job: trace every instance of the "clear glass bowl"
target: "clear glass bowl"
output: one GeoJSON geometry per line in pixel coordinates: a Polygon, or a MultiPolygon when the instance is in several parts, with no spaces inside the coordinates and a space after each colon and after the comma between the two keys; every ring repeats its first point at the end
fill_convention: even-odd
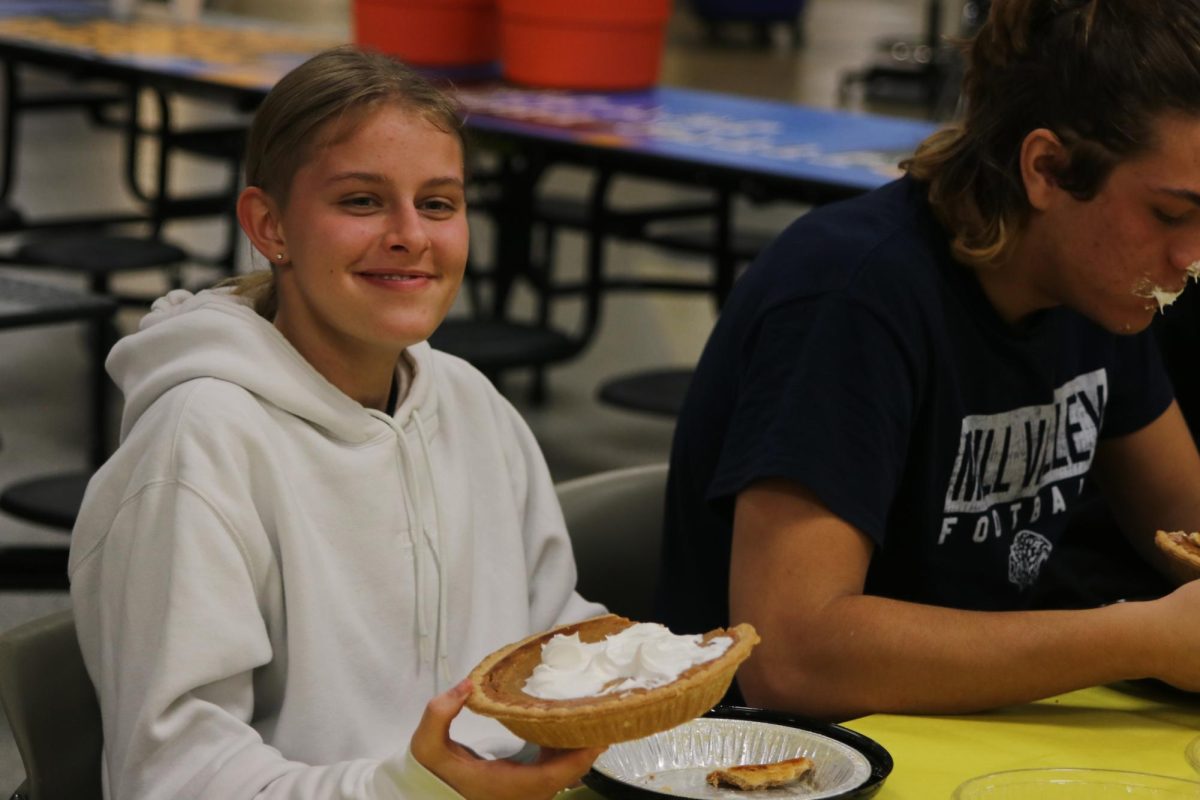
{"type": "Polygon", "coordinates": [[[970,779],[955,789],[951,800],[1118,800],[1131,800],[1138,798],[1145,800],[1174,800],[1181,798],[1200,800],[1200,782],[1140,772],[1097,769],[1045,768],[999,772],[970,779]]]}

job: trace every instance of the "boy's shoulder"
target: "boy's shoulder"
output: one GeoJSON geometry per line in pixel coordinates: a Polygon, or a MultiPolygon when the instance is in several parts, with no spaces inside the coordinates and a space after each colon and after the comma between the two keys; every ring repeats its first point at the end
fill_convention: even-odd
{"type": "Polygon", "coordinates": [[[836,296],[869,302],[900,303],[907,297],[917,302],[935,299],[948,251],[948,238],[928,209],[921,186],[908,179],[902,179],[862,196],[812,210],[792,223],[763,254],[747,274],[761,283],[764,294],[774,300],[769,305],[797,300],[836,296]]]}

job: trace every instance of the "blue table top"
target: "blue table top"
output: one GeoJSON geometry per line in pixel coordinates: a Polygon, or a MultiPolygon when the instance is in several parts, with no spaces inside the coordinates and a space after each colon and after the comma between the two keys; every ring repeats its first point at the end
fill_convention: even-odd
{"type": "Polygon", "coordinates": [[[823,181],[865,191],[900,175],[895,164],[938,127],[933,123],[691,90],[661,87],[641,92],[581,93],[492,86],[460,89],[459,94],[468,110],[468,126],[483,131],[505,133],[622,151],[798,181],[823,181]]]}
{"type": "Polygon", "coordinates": [[[37,15],[41,16],[56,15],[93,15],[106,12],[108,5],[107,0],[0,0],[0,16],[37,15]]]}

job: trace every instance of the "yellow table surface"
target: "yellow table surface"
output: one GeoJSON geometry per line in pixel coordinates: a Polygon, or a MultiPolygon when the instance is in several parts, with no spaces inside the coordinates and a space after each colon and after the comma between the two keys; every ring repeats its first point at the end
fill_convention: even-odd
{"type": "MultiPolygon", "coordinates": [[[[950,716],[873,715],[845,723],[847,727],[873,738],[890,752],[896,765],[875,800],[944,800],[966,779],[989,772],[1032,767],[1085,767],[1142,771],[1200,780],[1185,758],[1185,747],[1200,734],[1200,697],[1153,686],[1122,684],[1111,687],[1093,687],[1033,703],[974,715],[950,716]]],[[[602,800],[599,795],[583,787],[561,794],[558,800],[602,800]]]]}
{"type": "Polygon", "coordinates": [[[976,715],[927,717],[900,715],[875,715],[845,723],[848,727],[875,739],[891,753],[896,766],[877,796],[878,800],[926,800],[949,797],[956,786],[971,777],[996,771],[1033,767],[1083,767],[1132,770],[1200,780],[1185,758],[1185,747],[1200,734],[1200,697],[1145,685],[1122,684],[1117,686],[1088,688],[1037,702],[976,715]]]}

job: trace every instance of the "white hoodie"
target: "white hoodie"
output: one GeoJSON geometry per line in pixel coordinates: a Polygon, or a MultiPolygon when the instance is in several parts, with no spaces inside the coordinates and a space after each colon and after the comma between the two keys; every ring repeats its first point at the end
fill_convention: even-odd
{"type": "MultiPolygon", "coordinates": [[[[126,397],[120,448],[90,483],[73,536],[69,571],[80,644],[103,711],[105,795],[119,800],[205,798],[414,798],[457,796],[407,755],[407,744],[428,699],[463,678],[486,653],[538,630],[603,612],[574,593],[575,565],[549,474],[533,436],[513,409],[474,368],[423,343],[406,350],[410,384],[394,416],[364,408],[325,380],[278,331],[240,299],[220,290],[200,293],[172,292],[113,350],[106,365],[126,397]]],[[[455,739],[487,755],[509,755],[521,744],[498,724],[464,711],[452,729],[455,739]]]]}

